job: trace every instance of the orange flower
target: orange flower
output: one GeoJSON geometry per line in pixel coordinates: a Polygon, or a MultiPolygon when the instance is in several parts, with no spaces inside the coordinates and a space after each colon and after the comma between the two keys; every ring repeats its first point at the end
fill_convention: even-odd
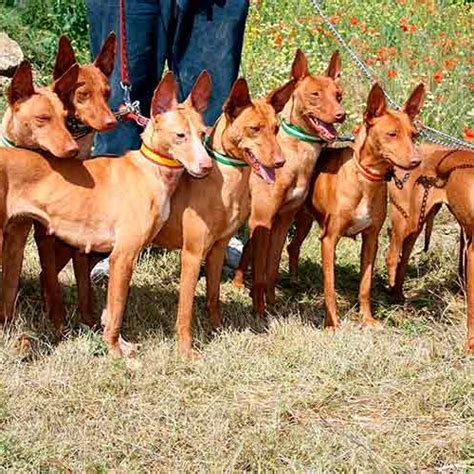
{"type": "Polygon", "coordinates": [[[474,141],[474,129],[470,129],[466,127],[464,129],[464,138],[468,141],[474,141]]]}
{"type": "Polygon", "coordinates": [[[409,32],[413,34],[414,33],[417,31],[417,28],[415,24],[410,24],[409,28],[409,32]]]}
{"type": "Polygon", "coordinates": [[[444,77],[442,72],[438,71],[438,72],[434,74],[433,79],[437,84],[441,83],[444,77]]]}
{"type": "Polygon", "coordinates": [[[400,20],[400,26],[403,31],[408,31],[408,19],[406,17],[402,17],[400,20]]]}
{"type": "Polygon", "coordinates": [[[357,25],[359,22],[357,18],[355,17],[351,17],[349,21],[351,25],[357,25]]]}
{"type": "Polygon", "coordinates": [[[354,135],[358,135],[360,131],[361,127],[362,126],[358,125],[354,127],[352,131],[352,132],[354,135]]]}
{"type": "Polygon", "coordinates": [[[365,61],[366,64],[368,65],[372,65],[376,62],[375,61],[373,58],[367,58],[365,61]]]}
{"type": "Polygon", "coordinates": [[[392,69],[390,69],[387,73],[388,78],[394,78],[398,76],[398,74],[396,70],[392,69]]]}
{"type": "Polygon", "coordinates": [[[448,59],[444,61],[444,66],[445,64],[446,69],[450,70],[454,68],[457,64],[458,63],[457,59],[448,59]]]}
{"type": "Polygon", "coordinates": [[[275,39],[275,43],[277,47],[281,47],[282,45],[283,39],[281,34],[278,34],[275,39]]]}
{"type": "Polygon", "coordinates": [[[330,22],[334,25],[337,25],[340,21],[340,17],[337,15],[335,15],[330,18],[330,22]]]}

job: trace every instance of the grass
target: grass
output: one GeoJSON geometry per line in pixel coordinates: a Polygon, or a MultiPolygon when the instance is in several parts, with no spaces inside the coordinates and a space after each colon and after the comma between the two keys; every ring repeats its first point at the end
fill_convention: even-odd
{"type": "MultiPolygon", "coordinates": [[[[28,246],[15,326],[0,333],[0,469],[13,472],[38,471],[134,472],[145,471],[285,471],[308,472],[389,471],[470,472],[474,470],[474,377],[472,359],[464,357],[465,317],[464,294],[457,281],[457,227],[446,211],[437,221],[431,252],[424,254],[419,243],[412,258],[407,284],[408,302],[403,306],[391,305],[385,292],[386,272],[383,257],[388,242],[384,229],[376,270],[373,299],[376,316],[385,322],[385,331],[374,333],[358,328],[356,306],[360,241],[343,240],[338,249],[337,272],[338,303],[344,327],[335,335],[321,330],[323,310],[318,235],[315,230],[303,248],[300,291],[287,288],[287,260],[284,256],[277,304],[266,326],[252,314],[248,292],[236,291],[226,279],[221,283],[225,330],[213,335],[204,310],[204,278],[199,281],[194,326],[196,345],[205,358],[197,362],[184,361],[176,355],[174,330],[179,278],[178,252],[145,251],[134,275],[125,326],[126,338],[141,343],[137,359],[117,362],[108,357],[100,334],[77,325],[74,282],[69,268],[62,277],[70,322],[67,337],[60,339],[53,332],[43,313],[38,283],[38,260],[33,244],[28,246]],[[27,357],[21,349],[30,343],[27,357]]],[[[262,93],[285,78],[297,44],[310,52],[313,65],[321,70],[335,44],[317,29],[320,25],[304,1],[255,2],[249,21],[243,68],[255,92],[262,93]]],[[[362,35],[350,21],[353,16],[379,32],[367,41],[373,55],[383,46],[424,48],[442,64],[443,48],[432,44],[442,31],[465,39],[471,15],[466,3],[439,2],[439,10],[427,16],[426,3],[383,1],[395,29],[371,2],[359,3],[340,0],[326,3],[331,17],[339,16],[338,26],[351,37],[362,35]],[[409,38],[399,26],[405,16],[419,28],[409,38]]],[[[426,107],[424,118],[435,123],[439,116],[444,129],[460,135],[469,124],[469,70],[468,49],[456,43],[449,52],[460,61],[439,84],[432,84],[431,105],[444,86],[448,105],[426,107]]],[[[398,77],[385,79],[391,92],[400,99],[424,73],[433,75],[437,69],[420,62],[410,70],[404,56],[389,59],[400,65],[398,77]]],[[[346,99],[350,113],[349,130],[356,124],[367,88],[345,59],[346,99]]],[[[19,14],[9,9],[7,21],[0,6],[0,22],[11,21],[9,26],[38,64],[40,80],[50,66],[48,57],[41,58],[27,42],[19,14]]],[[[104,302],[105,286],[97,286],[97,310],[104,302]]],[[[373,67],[382,74],[388,65],[379,61],[373,67]]]]}

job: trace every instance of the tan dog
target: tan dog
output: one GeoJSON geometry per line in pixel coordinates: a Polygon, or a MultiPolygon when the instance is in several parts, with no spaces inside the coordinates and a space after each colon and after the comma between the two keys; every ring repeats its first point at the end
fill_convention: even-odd
{"type": "MultiPolygon", "coordinates": [[[[468,324],[466,347],[467,353],[474,353],[474,248],[472,242],[474,228],[472,190],[474,183],[474,152],[465,150],[456,150],[425,144],[422,148],[423,158],[422,165],[412,174],[402,190],[391,190],[392,206],[392,224],[390,248],[387,257],[387,265],[389,266],[390,286],[395,297],[400,300],[404,299],[403,284],[408,266],[408,261],[417,238],[426,222],[434,216],[442,204],[446,204],[459,223],[466,236],[467,242],[466,256],[467,272],[468,324]],[[400,208],[406,213],[408,218],[401,220],[397,213],[401,215],[400,208]]],[[[462,237],[460,256],[464,255],[464,243],[462,237]]]]}
{"type": "Polygon", "coordinates": [[[310,75],[307,60],[302,51],[298,50],[292,66],[291,78],[295,83],[294,93],[282,112],[282,124],[277,137],[286,160],[285,166],[276,171],[276,181],[274,185],[269,185],[254,175],[250,179],[251,199],[251,214],[249,220],[250,238],[245,247],[240,265],[235,274],[234,281],[235,286],[243,286],[244,273],[252,251],[252,294],[254,309],[261,315],[265,310],[265,290],[267,303],[272,304],[275,298],[275,289],[282,249],[290,225],[297,211],[304,202],[308,192],[310,178],[316,162],[323,147],[327,142],[335,139],[337,134],[332,124],[345,121],[345,113],[340,104],[342,97],[342,90],[340,86],[340,73],[341,67],[339,53],[335,52],[331,58],[325,76],[310,75]]]}
{"type": "MultiPolygon", "coordinates": [[[[76,158],[86,158],[90,157],[95,132],[104,132],[114,127],[117,121],[108,104],[110,89],[108,79],[112,72],[114,67],[116,53],[116,33],[110,33],[93,63],[79,66],[79,71],[75,87],[69,93],[61,96],[67,110],[67,125],[79,146],[79,152],[76,158]]],[[[50,319],[54,322],[57,329],[61,329],[65,321],[65,309],[62,303],[62,295],[54,260],[68,262],[72,257],[76,275],[79,271],[88,271],[89,259],[52,236],[46,235],[46,230],[38,223],[35,227],[35,239],[38,249],[42,271],[40,276],[44,298],[50,319]]],[[[58,51],[53,72],[54,79],[62,75],[71,65],[76,63],[75,53],[69,40],[65,35],[59,39],[58,51]]],[[[86,300],[79,300],[79,308],[84,319],[89,325],[93,324],[89,301],[90,297],[86,300]]],[[[76,276],[77,281],[82,279],[76,276]]]]}
{"type": "Polygon", "coordinates": [[[7,91],[8,107],[3,118],[0,140],[0,146],[9,148],[18,147],[45,151],[60,158],[70,158],[76,156],[79,150],[77,145],[65,125],[66,111],[60,99],[69,95],[74,89],[78,76],[79,70],[77,65],[73,65],[65,71],[61,77],[57,78],[50,87],[34,88],[31,65],[25,60],[20,65],[14,75],[7,91]]]}
{"type": "MultiPolygon", "coordinates": [[[[387,198],[386,176],[392,170],[394,165],[404,169],[410,169],[419,165],[420,160],[413,141],[416,133],[413,121],[421,108],[424,98],[424,85],[418,86],[407,101],[403,110],[399,112],[387,109],[383,91],[379,85],[375,83],[370,92],[364,118],[364,125],[353,148],[336,149],[324,151],[317,164],[312,192],[308,199],[308,208],[321,227],[322,261],[326,312],[325,327],[337,328],[339,323],[337,315],[334,270],[335,248],[342,235],[352,237],[362,233],[361,275],[359,295],[360,309],[362,316],[362,323],[367,326],[376,326],[380,324],[372,317],[371,304],[371,290],[373,266],[377,251],[379,233],[386,216],[387,198]]],[[[297,216],[297,228],[295,236],[288,248],[290,256],[290,272],[295,278],[300,247],[311,226],[312,216],[304,208],[297,216]]]]}
{"type": "Polygon", "coordinates": [[[143,143],[141,150],[131,152],[120,158],[98,158],[86,161],[49,159],[28,151],[12,150],[10,155],[0,152],[0,182],[3,223],[5,228],[3,285],[4,293],[4,317],[9,318],[13,316],[14,305],[25,242],[31,218],[39,221],[52,233],[70,245],[85,252],[110,252],[110,275],[106,309],[103,316],[105,324],[104,337],[113,355],[128,354],[134,349],[119,336],[131,277],[137,257],[143,246],[151,242],[169,215],[170,199],[185,169],[194,176],[202,176],[208,172],[212,163],[201,142],[205,129],[201,114],[207,105],[211,87],[209,74],[202,73],[188,98],[182,105],[176,102],[176,82],[172,74],[168,73],[159,84],[153,96],[150,121],[142,135],[143,143]]]}

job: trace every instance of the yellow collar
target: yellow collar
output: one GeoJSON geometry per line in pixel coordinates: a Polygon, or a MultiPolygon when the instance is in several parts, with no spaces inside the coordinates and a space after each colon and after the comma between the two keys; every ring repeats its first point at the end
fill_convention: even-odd
{"type": "Polygon", "coordinates": [[[181,168],[184,166],[180,162],[170,157],[162,155],[154,151],[148,147],[143,143],[142,144],[140,150],[143,156],[153,163],[171,168],[181,168]]]}

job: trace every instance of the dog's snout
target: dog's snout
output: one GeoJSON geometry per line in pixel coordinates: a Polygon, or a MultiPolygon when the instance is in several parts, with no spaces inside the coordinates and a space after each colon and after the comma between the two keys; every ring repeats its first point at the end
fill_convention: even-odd
{"type": "Polygon", "coordinates": [[[65,147],[63,155],[66,158],[71,158],[75,157],[78,153],[79,152],[79,148],[77,144],[74,142],[65,147]]]}
{"type": "Polygon", "coordinates": [[[104,131],[106,130],[110,130],[112,129],[116,126],[117,122],[116,118],[113,116],[109,116],[104,122],[104,131]]]}
{"type": "Polygon", "coordinates": [[[282,156],[278,156],[277,158],[276,156],[275,162],[274,164],[275,168],[279,168],[283,167],[286,161],[284,157],[282,156]]]}
{"type": "Polygon", "coordinates": [[[346,113],[345,111],[341,109],[342,110],[338,111],[335,115],[335,119],[336,117],[337,122],[341,123],[345,121],[346,117],[346,113]]]}
{"type": "Polygon", "coordinates": [[[412,167],[414,167],[418,166],[421,162],[421,158],[417,157],[414,158],[413,157],[410,163],[412,167]]]}

